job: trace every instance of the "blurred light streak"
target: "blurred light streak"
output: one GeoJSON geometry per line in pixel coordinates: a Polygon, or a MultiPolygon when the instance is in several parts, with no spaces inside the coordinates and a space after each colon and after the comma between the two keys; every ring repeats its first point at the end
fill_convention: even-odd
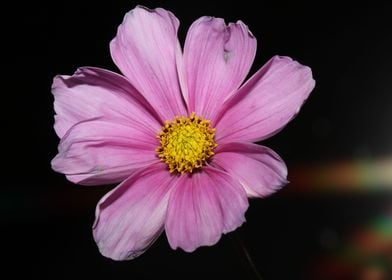
{"type": "Polygon", "coordinates": [[[310,165],[289,166],[289,180],[295,187],[288,190],[295,192],[329,192],[333,193],[338,192],[356,192],[385,191],[392,192],[392,158],[387,157],[373,160],[350,160],[333,162],[329,162],[310,165]]]}

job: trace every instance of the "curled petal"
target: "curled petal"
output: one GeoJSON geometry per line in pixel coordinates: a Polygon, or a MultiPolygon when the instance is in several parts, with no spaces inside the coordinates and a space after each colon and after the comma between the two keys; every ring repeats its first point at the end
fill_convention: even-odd
{"type": "Polygon", "coordinates": [[[100,251],[104,256],[117,260],[127,260],[135,258],[144,252],[159,236],[163,230],[164,220],[166,215],[167,203],[170,192],[170,187],[176,177],[170,175],[163,164],[158,163],[142,171],[136,173],[102,198],[97,206],[96,213],[96,219],[93,228],[94,238],[98,246],[100,251]]]}
{"type": "Polygon", "coordinates": [[[256,40],[250,32],[245,24],[240,21],[226,25],[222,18],[203,17],[193,23],[188,32],[185,43],[184,52],[184,58],[185,76],[188,88],[190,110],[204,116],[205,118],[212,119],[215,113],[227,97],[239,87],[245,78],[253,62],[256,51],[256,40]]]}
{"type": "Polygon", "coordinates": [[[120,182],[126,178],[134,171],[139,168],[148,166],[158,160],[155,154],[155,148],[157,145],[157,139],[148,135],[137,127],[133,127],[128,123],[124,123],[118,120],[94,119],[80,122],[72,127],[62,139],[59,146],[59,153],[52,161],[52,168],[58,172],[65,174],[69,180],[75,183],[86,185],[94,185],[114,183],[120,182]]]}
{"type": "Polygon", "coordinates": [[[122,24],[118,28],[117,35],[112,41],[110,45],[111,54],[114,61],[121,71],[129,80],[143,95],[160,115],[162,121],[172,119],[177,115],[186,115],[186,110],[180,87],[179,74],[177,70],[177,61],[182,59],[181,47],[177,38],[177,33],[179,22],[177,18],[170,12],[160,8],[152,10],[139,6],[126,14],[122,24]]]}
{"type": "Polygon", "coordinates": [[[81,67],[71,76],[59,75],[54,78],[52,89],[54,97],[55,119],[55,123],[54,127],[57,134],[60,138],[74,125],[79,122],[98,117],[116,118],[135,125],[139,124],[140,129],[146,132],[146,134],[153,135],[160,129],[160,124],[156,117],[154,117],[155,113],[146,101],[124,77],[110,71],[98,68],[90,67],[81,67]]]}
{"type": "Polygon", "coordinates": [[[314,87],[315,83],[312,77],[312,73],[310,68],[302,65],[288,57],[283,57],[275,56],[268,62],[248,81],[239,90],[225,105],[217,122],[216,126],[216,137],[218,142],[256,142],[267,138],[279,131],[296,115],[314,87]]]}
{"type": "Polygon", "coordinates": [[[219,240],[222,233],[226,233],[232,231],[241,225],[245,220],[244,214],[248,206],[248,203],[245,191],[239,183],[226,173],[212,167],[207,166],[200,172],[189,175],[181,176],[177,182],[170,196],[165,228],[170,245],[174,249],[179,247],[188,252],[194,251],[199,246],[213,245],[219,240]]]}
{"type": "Polygon", "coordinates": [[[217,147],[212,164],[223,169],[230,174],[234,178],[238,179],[246,191],[249,197],[262,197],[270,195],[287,183],[287,167],[281,158],[269,148],[251,143],[226,143],[217,147]]]}

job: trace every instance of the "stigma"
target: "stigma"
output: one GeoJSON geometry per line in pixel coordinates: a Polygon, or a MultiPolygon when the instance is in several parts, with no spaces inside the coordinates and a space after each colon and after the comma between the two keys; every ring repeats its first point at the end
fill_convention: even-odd
{"type": "Polygon", "coordinates": [[[165,162],[168,166],[170,173],[177,172],[181,174],[187,172],[191,173],[196,170],[201,168],[206,164],[207,160],[214,155],[213,149],[217,147],[214,139],[215,135],[215,129],[210,127],[210,120],[205,119],[192,113],[189,117],[177,117],[171,121],[166,121],[165,124],[157,136],[160,142],[160,146],[156,150],[157,154],[161,161],[165,162]]]}

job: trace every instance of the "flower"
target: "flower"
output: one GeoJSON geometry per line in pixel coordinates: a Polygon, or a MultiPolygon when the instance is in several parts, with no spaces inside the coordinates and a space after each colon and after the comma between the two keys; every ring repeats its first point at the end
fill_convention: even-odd
{"type": "Polygon", "coordinates": [[[274,192],[286,183],[287,169],[281,158],[270,149],[253,143],[267,138],[278,132],[296,115],[315,85],[310,69],[287,57],[275,56],[247,81],[243,83],[253,62],[256,50],[256,40],[242,21],[226,25],[222,18],[202,17],[194,22],[188,31],[183,51],[177,37],[179,21],[172,13],[161,8],[152,10],[139,6],[127,13],[110,45],[111,56],[124,76],[99,68],[81,67],[71,76],[55,76],[52,89],[55,99],[55,131],[61,139],[57,156],[52,161],[52,169],[66,175],[67,179],[77,184],[90,185],[121,183],[101,199],[97,206],[93,234],[100,251],[104,256],[117,260],[132,259],[143,253],[165,229],[170,247],[192,252],[198,247],[217,243],[223,233],[233,231],[245,221],[245,213],[248,207],[248,197],[264,197],[274,192]]]}

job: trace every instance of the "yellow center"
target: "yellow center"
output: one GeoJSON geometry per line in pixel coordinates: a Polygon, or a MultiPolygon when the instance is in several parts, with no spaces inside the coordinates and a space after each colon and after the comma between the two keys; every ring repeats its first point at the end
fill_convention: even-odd
{"type": "Polygon", "coordinates": [[[182,174],[188,171],[191,173],[195,169],[201,168],[210,157],[214,154],[213,150],[217,145],[214,140],[215,131],[216,130],[210,127],[210,121],[197,116],[193,113],[188,117],[177,117],[172,121],[166,121],[165,125],[157,136],[160,141],[160,145],[156,150],[158,157],[167,164],[171,173],[176,171],[182,174]]]}

